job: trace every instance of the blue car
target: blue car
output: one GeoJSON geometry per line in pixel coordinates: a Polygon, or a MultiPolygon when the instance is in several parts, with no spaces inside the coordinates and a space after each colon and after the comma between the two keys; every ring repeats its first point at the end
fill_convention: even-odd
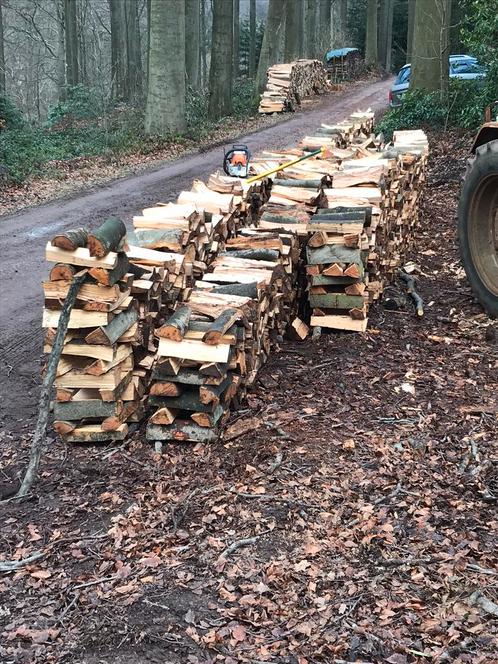
{"type": "MultiPolygon", "coordinates": [[[[450,78],[456,78],[462,80],[476,80],[483,79],[486,75],[486,71],[476,58],[468,55],[451,55],[449,58],[449,74],[450,78]]],[[[409,89],[411,70],[411,64],[406,64],[399,72],[393,85],[389,93],[389,103],[392,108],[400,105],[404,94],[409,89]]]]}

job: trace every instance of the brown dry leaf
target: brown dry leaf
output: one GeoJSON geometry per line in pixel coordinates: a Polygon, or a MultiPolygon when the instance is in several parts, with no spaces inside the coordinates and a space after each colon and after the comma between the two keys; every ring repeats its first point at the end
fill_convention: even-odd
{"type": "Polygon", "coordinates": [[[355,449],[356,445],[354,439],[348,439],[344,441],[342,446],[344,450],[349,451],[351,451],[355,449]]]}
{"type": "Polygon", "coordinates": [[[233,440],[242,435],[250,431],[253,431],[259,428],[262,424],[261,418],[256,417],[251,417],[249,418],[241,419],[228,426],[224,434],[224,440],[229,441],[233,440]]]}
{"type": "Polygon", "coordinates": [[[44,580],[49,578],[53,575],[50,571],[46,570],[39,570],[30,573],[30,576],[35,578],[37,579],[44,580]]]}
{"type": "Polygon", "coordinates": [[[161,559],[156,555],[152,555],[147,557],[140,559],[139,563],[143,566],[146,567],[150,567],[154,568],[158,567],[161,563],[161,559]]]}
{"type": "Polygon", "coordinates": [[[243,642],[246,638],[246,631],[245,627],[241,624],[239,624],[234,627],[231,630],[232,637],[237,641],[239,642],[243,642]]]}

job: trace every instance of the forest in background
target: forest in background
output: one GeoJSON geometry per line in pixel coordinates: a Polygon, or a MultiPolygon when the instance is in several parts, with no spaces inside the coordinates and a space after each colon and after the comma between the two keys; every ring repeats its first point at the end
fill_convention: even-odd
{"type": "Polygon", "coordinates": [[[170,141],[207,139],[224,117],[243,119],[254,115],[268,66],[302,57],[323,58],[328,49],[349,46],[360,48],[368,70],[378,74],[397,70],[414,55],[414,67],[420,71],[402,108],[387,118],[384,127],[409,126],[428,119],[435,124],[473,126],[478,122],[484,101],[497,97],[494,74],[497,0],[259,0],[50,0],[0,0],[0,145],[0,162],[13,182],[47,171],[47,164],[80,157],[153,152],[170,141]],[[444,61],[449,52],[467,51],[479,56],[491,70],[487,86],[449,85],[444,61]],[[421,54],[417,63],[415,49],[421,54]]]}

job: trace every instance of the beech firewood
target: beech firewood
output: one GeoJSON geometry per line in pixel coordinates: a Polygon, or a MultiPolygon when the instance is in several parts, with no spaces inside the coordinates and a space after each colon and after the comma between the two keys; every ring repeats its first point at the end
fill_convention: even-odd
{"type": "Polygon", "coordinates": [[[183,305],[178,308],[166,322],[163,326],[156,330],[156,334],[160,337],[176,341],[182,341],[188,328],[188,326],[192,312],[189,306],[183,305]]]}
{"type": "Polygon", "coordinates": [[[73,251],[80,247],[87,247],[88,230],[84,228],[77,228],[79,229],[69,230],[61,234],[56,235],[51,242],[52,245],[67,251],[73,251]]]}
{"type": "Polygon", "coordinates": [[[126,226],[119,218],[111,217],[104,222],[97,230],[88,234],[87,242],[90,256],[102,258],[112,251],[119,251],[122,245],[123,240],[126,234],[126,226]]]}

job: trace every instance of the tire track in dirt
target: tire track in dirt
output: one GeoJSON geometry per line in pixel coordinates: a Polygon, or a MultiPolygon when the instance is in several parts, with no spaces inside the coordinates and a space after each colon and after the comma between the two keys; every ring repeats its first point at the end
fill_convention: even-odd
{"type": "MultiPolygon", "coordinates": [[[[0,218],[0,241],[2,248],[2,261],[0,265],[0,281],[2,289],[0,343],[0,422],[17,431],[30,422],[36,409],[39,379],[39,358],[42,351],[41,311],[43,301],[41,283],[47,273],[47,265],[44,259],[44,246],[55,232],[75,226],[95,227],[110,215],[118,216],[129,225],[134,214],[160,200],[164,202],[175,200],[182,189],[189,188],[194,178],[207,179],[210,174],[221,167],[223,151],[220,145],[207,151],[187,156],[140,174],[116,180],[104,186],[94,187],[72,198],[56,201],[0,218]]],[[[391,79],[381,81],[357,85],[340,96],[333,94],[324,97],[310,109],[298,112],[285,121],[245,136],[237,138],[237,142],[247,143],[253,153],[266,149],[291,147],[323,122],[338,122],[356,110],[370,108],[377,112],[385,111],[391,79]]]]}

